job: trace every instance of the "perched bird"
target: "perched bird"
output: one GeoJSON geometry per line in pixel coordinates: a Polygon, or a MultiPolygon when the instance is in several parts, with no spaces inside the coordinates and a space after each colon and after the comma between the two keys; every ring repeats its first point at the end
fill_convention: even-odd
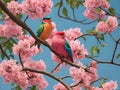
{"type": "MultiPolygon", "coordinates": [[[[36,36],[43,40],[46,40],[50,35],[52,31],[53,27],[51,21],[52,23],[51,18],[43,18],[42,22],[38,29],[36,33],[36,36]]],[[[35,46],[37,43],[39,49],[40,43],[37,42],[39,41],[35,41],[35,46]]]]}
{"type": "Polygon", "coordinates": [[[70,61],[73,62],[73,58],[71,48],[68,42],[67,41],[66,39],[65,41],[65,33],[63,32],[59,32],[55,33],[55,34],[52,38],[52,40],[51,45],[52,49],[62,56],[66,58],[68,58],[66,59],[70,61]]]}

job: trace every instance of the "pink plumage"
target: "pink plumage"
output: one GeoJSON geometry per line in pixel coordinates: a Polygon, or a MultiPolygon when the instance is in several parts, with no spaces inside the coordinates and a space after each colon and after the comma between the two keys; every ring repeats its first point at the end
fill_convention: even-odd
{"type": "MultiPolygon", "coordinates": [[[[65,47],[66,43],[65,44],[64,34],[66,33],[62,32],[59,32],[55,33],[52,39],[52,41],[51,45],[52,49],[58,53],[59,54],[66,58],[68,59],[66,60],[73,61],[72,57],[71,59],[72,55],[69,55],[69,53],[66,49],[65,47]]],[[[71,49],[69,46],[70,51],[69,49],[70,53],[71,53],[71,49]]]]}

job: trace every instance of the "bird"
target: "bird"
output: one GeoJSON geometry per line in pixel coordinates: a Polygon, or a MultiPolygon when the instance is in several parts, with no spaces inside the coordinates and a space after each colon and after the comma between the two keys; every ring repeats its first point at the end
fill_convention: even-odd
{"type": "Polygon", "coordinates": [[[73,62],[73,60],[72,51],[70,46],[67,40],[65,40],[65,33],[61,31],[60,31],[56,33],[55,33],[52,38],[51,43],[51,48],[60,55],[64,57],[69,61],[73,62]]]}
{"type": "MultiPolygon", "coordinates": [[[[41,39],[44,40],[45,40],[50,36],[53,29],[52,22],[51,18],[45,18],[47,17],[43,18],[42,22],[39,27],[36,33],[36,36],[41,39]]],[[[40,43],[36,40],[35,42],[35,46],[37,43],[39,49],[40,46],[40,43]]]]}

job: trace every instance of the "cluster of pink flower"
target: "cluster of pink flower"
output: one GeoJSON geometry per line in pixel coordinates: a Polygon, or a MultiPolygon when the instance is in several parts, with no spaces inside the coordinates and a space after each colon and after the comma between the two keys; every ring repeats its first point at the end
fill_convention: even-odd
{"type": "Polygon", "coordinates": [[[13,52],[17,55],[19,55],[20,54],[22,58],[24,58],[22,57],[28,58],[38,53],[39,52],[39,48],[38,50],[37,46],[32,46],[31,48],[31,46],[35,41],[33,38],[25,35],[25,36],[22,37],[21,40],[19,40],[18,44],[14,44],[13,47],[13,52]]]}
{"type": "MultiPolygon", "coordinates": [[[[96,81],[98,77],[97,74],[97,69],[96,62],[92,62],[92,63],[89,69],[90,72],[86,72],[85,69],[81,68],[77,69],[79,68],[71,67],[70,70],[70,74],[73,79],[75,82],[73,83],[77,83],[76,84],[80,82],[80,85],[83,87],[89,87],[91,82],[95,81],[95,79],[96,81]]],[[[84,68],[86,67],[81,64],[83,63],[78,63],[80,67],[84,67],[84,68]]]]}
{"type": "Polygon", "coordinates": [[[22,28],[15,23],[11,20],[10,20],[3,21],[6,23],[2,25],[0,23],[0,36],[10,38],[14,36],[17,36],[22,34],[23,32],[22,33],[22,28]],[[14,27],[13,28],[13,26],[14,26],[14,27]]]}
{"type": "Polygon", "coordinates": [[[99,18],[103,19],[105,16],[105,12],[102,10],[98,11],[100,10],[96,10],[100,7],[107,8],[107,10],[110,6],[107,0],[85,0],[84,5],[86,8],[86,9],[83,14],[85,14],[83,15],[92,20],[93,20],[97,18],[99,18]]]}
{"type": "Polygon", "coordinates": [[[16,60],[7,60],[9,61],[3,60],[1,64],[0,65],[1,69],[0,67],[0,74],[4,79],[5,82],[8,83],[12,81],[13,82],[14,82],[23,88],[27,88],[28,80],[27,81],[27,76],[25,72],[21,71],[22,69],[21,65],[17,64],[16,65],[16,60]]]}
{"type": "MultiPolygon", "coordinates": [[[[27,75],[24,70],[23,72],[22,69],[22,68],[20,64],[16,64],[16,60],[7,60],[9,61],[4,60],[3,61],[0,65],[1,69],[0,67],[0,74],[4,79],[6,83],[12,82],[11,81],[15,83],[24,89],[25,89],[29,86],[27,85],[38,85],[39,89],[39,90],[43,89],[42,90],[48,85],[42,74],[35,73],[29,72],[28,73],[28,75],[27,75]],[[30,78],[27,76],[29,75],[30,76],[32,77],[30,78]]],[[[25,67],[32,68],[39,70],[45,70],[45,66],[46,67],[44,62],[42,60],[38,61],[34,61],[32,60],[24,63],[25,67]]]]}
{"type": "Polygon", "coordinates": [[[80,30],[80,28],[71,28],[68,30],[64,30],[65,34],[65,39],[68,41],[74,40],[83,34],[82,33],[80,30]]]}
{"type": "Polygon", "coordinates": [[[112,16],[108,16],[108,19],[105,21],[101,21],[97,24],[96,29],[97,31],[105,33],[103,32],[107,33],[111,33],[114,29],[115,30],[118,25],[118,22],[116,17],[112,16]]]}
{"type": "Polygon", "coordinates": [[[71,47],[74,61],[77,59],[79,59],[80,60],[85,58],[85,55],[88,55],[87,49],[86,49],[82,43],[81,45],[79,40],[74,40],[76,41],[73,40],[69,42],[71,47]]]}
{"type": "Polygon", "coordinates": [[[102,84],[102,88],[95,87],[91,87],[88,89],[93,90],[117,90],[117,86],[118,86],[117,82],[115,82],[111,80],[112,81],[108,82],[102,84]]]}
{"type": "Polygon", "coordinates": [[[9,8],[9,9],[12,13],[16,15],[17,14],[22,14],[23,12],[22,11],[22,7],[20,3],[19,5],[19,3],[15,1],[10,1],[12,2],[7,3],[7,8],[9,8]]]}
{"type": "Polygon", "coordinates": [[[74,40],[77,38],[81,36],[82,34],[82,33],[79,28],[73,28],[75,29],[71,28],[68,30],[63,31],[65,32],[65,38],[69,43],[71,47],[74,60],[79,59],[81,60],[82,59],[86,56],[84,55],[88,55],[88,53],[84,46],[85,45],[81,45],[79,40],[74,40]]]}
{"type": "MultiPolygon", "coordinates": [[[[103,83],[101,88],[95,87],[91,85],[91,82],[93,82],[97,80],[98,79],[97,72],[97,66],[96,62],[91,62],[91,65],[89,69],[90,72],[87,72],[83,69],[81,68],[77,69],[79,68],[71,67],[70,70],[70,74],[74,81],[74,82],[75,83],[71,84],[72,90],[82,90],[82,88],[85,88],[89,90],[114,90],[112,89],[116,90],[117,86],[117,82],[112,81],[103,83]]],[[[67,90],[67,88],[61,84],[59,83],[54,86],[54,90],[67,90]]],[[[83,63],[79,63],[79,65],[80,67],[84,67],[84,68],[86,67],[81,64],[83,63]]]]}
{"type": "MultiPolygon", "coordinates": [[[[28,81],[30,85],[38,85],[39,90],[43,90],[44,88],[48,86],[48,84],[46,80],[44,78],[42,74],[32,72],[28,72],[29,77],[30,77],[28,81]]],[[[46,65],[45,65],[44,61],[41,60],[37,61],[33,60],[29,60],[25,62],[24,65],[25,67],[30,68],[37,70],[45,70],[46,69],[46,65]]]]}
{"type": "Polygon", "coordinates": [[[20,5],[18,2],[14,1],[12,1],[7,4],[9,9],[15,14],[24,14],[24,13],[28,15],[32,18],[34,19],[38,18],[42,18],[51,12],[53,3],[51,0],[24,0],[20,5]]]}

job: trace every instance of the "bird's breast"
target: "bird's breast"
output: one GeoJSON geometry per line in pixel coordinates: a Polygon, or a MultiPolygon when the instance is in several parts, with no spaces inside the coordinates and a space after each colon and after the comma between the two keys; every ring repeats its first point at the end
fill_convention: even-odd
{"type": "Polygon", "coordinates": [[[41,35],[40,34],[40,38],[44,40],[48,38],[50,35],[52,31],[53,27],[51,23],[48,23],[44,24],[44,29],[41,35]]]}

